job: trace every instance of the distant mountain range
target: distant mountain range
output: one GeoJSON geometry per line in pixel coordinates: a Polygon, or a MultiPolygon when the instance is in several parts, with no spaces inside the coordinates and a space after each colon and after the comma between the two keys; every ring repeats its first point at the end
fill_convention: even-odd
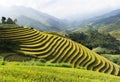
{"type": "Polygon", "coordinates": [[[73,30],[76,31],[81,31],[85,32],[91,30],[98,30],[100,32],[105,32],[103,33],[107,32],[106,33],[108,32],[113,35],[113,36],[118,38],[119,40],[120,38],[120,9],[116,10],[115,10],[109,13],[107,13],[103,15],[96,17],[86,20],[83,21],[83,23],[76,27],[79,27],[73,30]]]}
{"type": "MultiPolygon", "coordinates": [[[[96,29],[102,32],[109,32],[113,34],[117,32],[118,33],[118,30],[120,30],[120,9],[112,11],[113,12],[107,13],[105,14],[97,17],[91,18],[84,20],[80,21],[79,18],[71,22],[66,20],[62,20],[55,17],[42,12],[36,10],[32,8],[20,6],[15,6],[11,7],[7,7],[9,8],[4,7],[0,7],[0,12],[1,10],[0,16],[10,17],[14,19],[17,18],[17,24],[20,25],[32,27],[36,28],[37,30],[48,31],[61,31],[66,30],[83,31],[87,31],[91,30],[96,29]]],[[[116,34],[114,34],[118,36],[120,34],[116,34]]]]}
{"type": "Polygon", "coordinates": [[[39,30],[48,31],[57,31],[64,30],[67,25],[68,24],[64,23],[64,21],[49,15],[45,13],[43,13],[31,8],[20,6],[13,6],[15,7],[4,8],[0,8],[0,10],[2,13],[0,15],[1,16],[16,18],[17,20],[17,24],[20,25],[26,25],[30,27],[33,27],[39,30]]]}

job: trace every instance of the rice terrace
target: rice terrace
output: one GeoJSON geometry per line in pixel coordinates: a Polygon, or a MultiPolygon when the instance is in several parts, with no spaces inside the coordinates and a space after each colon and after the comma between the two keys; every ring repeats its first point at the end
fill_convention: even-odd
{"type": "MultiPolygon", "coordinates": [[[[4,60],[9,61],[14,61],[18,59],[20,61],[26,61],[32,59],[39,60],[37,59],[45,60],[46,63],[68,63],[72,65],[73,66],[70,66],[75,68],[79,66],[82,67],[83,67],[88,70],[91,70],[105,73],[118,76],[120,75],[120,70],[119,66],[94,52],[90,50],[84,46],[69,39],[64,38],[56,35],[50,34],[43,32],[38,31],[34,29],[25,28],[21,27],[17,27],[13,28],[1,28],[0,31],[0,38],[1,42],[4,41],[4,43],[8,44],[9,47],[7,49],[7,45],[5,46],[8,52],[3,55],[4,60]],[[12,43],[13,42],[19,42],[18,50],[15,46],[16,49],[15,50],[13,45],[13,49],[9,51],[10,43],[12,43]],[[6,54],[8,53],[13,53],[11,54],[6,54]],[[7,42],[8,41],[10,42],[7,42]]],[[[4,68],[7,69],[9,68],[1,67],[2,70],[4,68]]],[[[30,69],[34,69],[35,68],[33,67],[30,67],[30,69]]],[[[9,69],[9,70],[13,70],[13,67],[9,69]]],[[[18,67],[14,69],[18,71],[18,67]]],[[[28,70],[28,67],[24,67],[27,68],[28,70]]],[[[38,67],[34,67],[37,68],[40,68],[38,67]]],[[[75,69],[75,70],[79,71],[76,69],[75,69]]],[[[47,69],[46,66],[45,68],[47,69]]],[[[1,45],[3,45],[2,43],[1,45]]],[[[71,70],[72,71],[73,68],[71,70]]],[[[66,68],[65,70],[67,70],[66,68]]],[[[71,69],[67,69],[69,70],[71,69]]],[[[49,67],[48,68],[49,70],[49,67]]],[[[56,68],[55,69],[56,71],[56,68]]]]}
{"type": "Polygon", "coordinates": [[[63,0],[58,1],[50,0],[44,0],[46,1],[39,0],[38,2],[31,0],[22,1],[24,0],[17,1],[15,0],[7,1],[9,0],[5,0],[0,2],[0,20],[1,18],[0,25],[0,82],[120,82],[120,7],[119,5],[120,1],[116,0],[111,0],[107,2],[106,0],[98,1],[100,0],[91,0],[91,2],[84,0],[67,0],[63,1],[63,0]]]}

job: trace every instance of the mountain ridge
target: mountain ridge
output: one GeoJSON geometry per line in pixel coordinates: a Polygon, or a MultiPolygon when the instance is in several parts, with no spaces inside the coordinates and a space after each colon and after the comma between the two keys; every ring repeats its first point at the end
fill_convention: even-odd
{"type": "MultiPolygon", "coordinates": [[[[85,32],[91,30],[98,30],[99,32],[110,33],[112,35],[113,33],[114,38],[115,37],[117,36],[114,36],[115,33],[112,32],[114,32],[118,30],[120,30],[120,26],[119,28],[120,24],[120,9],[116,10],[115,10],[109,13],[107,13],[101,16],[92,18],[93,19],[86,20],[82,26],[77,26],[80,27],[73,30],[74,31],[78,31],[85,32]]],[[[120,39],[118,36],[117,39],[120,39]]],[[[120,33],[118,33],[119,34],[120,36],[120,33]]]]}
{"type": "Polygon", "coordinates": [[[23,25],[26,25],[24,22],[28,23],[27,26],[31,27],[34,27],[39,30],[48,31],[59,31],[65,29],[66,25],[62,20],[47,14],[42,12],[40,12],[32,8],[20,6],[12,6],[14,7],[10,7],[7,9],[8,8],[0,9],[2,13],[3,12],[4,13],[0,14],[1,18],[3,16],[7,17],[16,18],[19,22],[16,23],[19,25],[21,25],[22,22],[22,26],[23,25]],[[23,16],[25,17],[21,19],[26,20],[28,21],[21,22],[23,21],[19,21],[21,20],[20,17],[23,16]],[[32,21],[35,23],[30,22],[32,21]],[[37,25],[34,24],[37,23],[37,25]],[[32,23],[32,26],[31,25],[32,23]],[[41,27],[42,26],[44,27],[41,27]],[[44,28],[46,29],[43,29],[44,28]]]}

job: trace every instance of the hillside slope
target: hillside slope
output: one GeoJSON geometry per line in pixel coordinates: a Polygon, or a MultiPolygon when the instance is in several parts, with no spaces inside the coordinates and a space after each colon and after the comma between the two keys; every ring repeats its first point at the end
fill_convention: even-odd
{"type": "MultiPolygon", "coordinates": [[[[16,54],[21,55],[26,57],[27,56],[33,57],[39,59],[43,59],[47,61],[48,62],[50,62],[55,63],[53,62],[60,63],[64,62],[66,63],[70,63],[75,67],[79,66],[86,67],[86,69],[91,70],[102,72],[115,75],[120,75],[120,70],[119,66],[111,62],[105,58],[101,56],[90,50],[84,46],[73,41],[72,40],[61,37],[59,37],[55,35],[49,34],[35,30],[36,29],[20,28],[1,28],[0,31],[0,38],[1,42],[3,39],[3,43],[1,45],[2,48],[2,45],[5,46],[6,51],[10,49],[11,47],[7,47],[7,45],[12,44],[12,49],[13,52],[16,52],[16,54]],[[14,41],[20,42],[19,47],[15,47],[16,44],[14,45],[13,46],[14,41]],[[12,41],[13,41],[12,43],[8,43],[12,41]]],[[[14,59],[18,56],[11,55],[4,58],[8,58],[6,59],[9,60],[9,57],[14,59]]]]}

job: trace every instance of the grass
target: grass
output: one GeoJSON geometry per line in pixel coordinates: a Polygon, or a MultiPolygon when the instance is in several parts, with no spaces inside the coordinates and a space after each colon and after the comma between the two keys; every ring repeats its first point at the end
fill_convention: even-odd
{"type": "MultiPolygon", "coordinates": [[[[16,61],[12,62],[8,62],[1,59],[0,62],[1,67],[2,65],[7,66],[44,66],[57,67],[61,67],[72,68],[72,64],[68,63],[50,63],[42,62],[41,60],[39,61],[40,60],[34,61],[36,60],[26,61],[18,62],[16,61]]],[[[83,68],[79,66],[78,69],[83,68]]]]}
{"type": "MultiPolygon", "coordinates": [[[[42,63],[38,61],[28,61],[24,62],[7,62],[4,65],[1,63],[0,70],[0,82],[118,82],[120,81],[120,77],[107,74],[97,72],[93,71],[89,71],[84,68],[80,67],[77,67],[77,70],[76,68],[72,68],[72,65],[67,63],[60,63],[62,64],[56,63],[42,63]]],[[[1,62],[3,62],[5,62],[6,61],[3,61],[1,58],[1,62]]]]}
{"type": "Polygon", "coordinates": [[[0,82],[120,82],[120,77],[116,76],[111,76],[113,75],[106,74],[90,71],[85,70],[81,69],[67,68],[54,67],[44,66],[1,66],[0,69],[0,82]]]}
{"type": "Polygon", "coordinates": [[[0,24],[0,28],[13,28],[20,27],[18,25],[14,24],[0,24]]]}

